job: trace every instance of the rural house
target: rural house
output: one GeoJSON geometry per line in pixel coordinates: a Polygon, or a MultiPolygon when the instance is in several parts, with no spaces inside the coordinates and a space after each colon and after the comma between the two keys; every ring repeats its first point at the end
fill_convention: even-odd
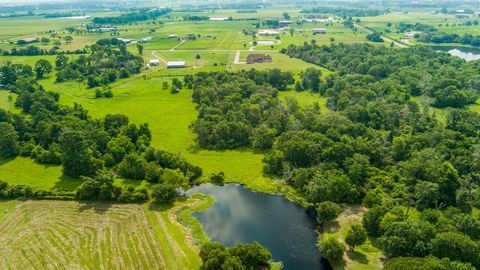
{"type": "Polygon", "coordinates": [[[271,62],[273,61],[271,56],[270,55],[258,54],[251,54],[247,56],[246,63],[249,64],[260,63],[271,62]]]}
{"type": "Polygon", "coordinates": [[[327,29],[323,28],[314,28],[313,31],[313,35],[320,34],[325,34],[327,33],[327,29]]]}

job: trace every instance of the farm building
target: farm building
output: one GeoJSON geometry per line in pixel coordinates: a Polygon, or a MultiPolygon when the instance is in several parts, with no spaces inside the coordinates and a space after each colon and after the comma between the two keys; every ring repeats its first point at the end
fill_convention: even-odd
{"type": "Polygon", "coordinates": [[[160,62],[159,59],[152,59],[149,61],[149,65],[152,66],[159,66],[160,62]]]}
{"type": "Polygon", "coordinates": [[[280,33],[279,31],[270,29],[263,29],[258,31],[258,35],[269,36],[279,35],[280,33]]]}
{"type": "Polygon", "coordinates": [[[314,35],[319,34],[325,34],[327,33],[327,29],[323,28],[314,28],[312,32],[313,32],[314,35]]]}
{"type": "Polygon", "coordinates": [[[271,56],[270,55],[258,54],[251,54],[247,56],[246,63],[249,64],[260,63],[271,62],[273,61],[271,56]]]}
{"type": "Polygon", "coordinates": [[[167,62],[167,68],[184,68],[186,66],[186,62],[182,60],[178,60],[180,61],[171,61],[167,62]]]}
{"type": "Polygon", "coordinates": [[[282,28],[286,27],[290,27],[290,26],[292,22],[288,20],[282,20],[284,21],[279,21],[278,26],[282,28]]]}
{"type": "Polygon", "coordinates": [[[133,42],[133,40],[132,39],[118,38],[117,39],[119,40],[125,43],[125,44],[129,44],[133,42]]]}
{"type": "Polygon", "coordinates": [[[171,34],[169,35],[168,36],[169,39],[175,39],[179,37],[175,34],[171,34]]]}

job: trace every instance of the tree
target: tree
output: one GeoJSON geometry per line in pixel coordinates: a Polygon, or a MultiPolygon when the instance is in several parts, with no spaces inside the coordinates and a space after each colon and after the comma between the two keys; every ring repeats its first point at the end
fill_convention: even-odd
{"type": "Polygon", "coordinates": [[[171,92],[174,93],[178,93],[183,86],[182,82],[177,78],[173,78],[172,80],[171,87],[171,92]]]}
{"type": "Polygon", "coordinates": [[[345,238],[345,242],[350,246],[353,251],[357,245],[358,246],[362,244],[366,241],[367,237],[367,234],[365,229],[359,224],[353,224],[348,231],[345,238]]]}
{"type": "Polygon", "coordinates": [[[438,233],[435,238],[431,242],[431,254],[439,258],[449,258],[449,259],[463,262],[470,263],[475,267],[480,268],[480,246],[474,241],[467,236],[463,234],[455,232],[438,233]]]}
{"type": "Polygon", "coordinates": [[[44,59],[39,59],[35,64],[35,71],[37,79],[41,79],[42,78],[46,75],[51,73],[53,69],[53,68],[50,62],[44,59]]]}
{"type": "Polygon", "coordinates": [[[406,269],[413,270],[437,269],[454,270],[474,270],[475,268],[471,264],[458,262],[459,261],[451,261],[448,259],[439,259],[430,255],[429,257],[420,258],[416,257],[398,257],[388,261],[384,269],[387,270],[402,270],[406,269]]]}
{"type": "Polygon", "coordinates": [[[309,68],[302,72],[301,75],[303,89],[310,89],[315,92],[318,92],[320,89],[320,85],[321,81],[320,77],[321,75],[321,71],[316,69],[317,68],[309,68]]]}
{"type": "Polygon", "coordinates": [[[157,184],[152,186],[152,197],[158,202],[165,203],[169,203],[175,200],[175,199],[178,195],[177,189],[174,185],[167,183],[160,183],[162,184],[157,184]]]}
{"type": "Polygon", "coordinates": [[[135,153],[130,153],[125,156],[123,160],[118,166],[118,173],[123,177],[136,180],[141,180],[145,178],[146,163],[145,159],[141,156],[135,153]]]}
{"type": "Polygon", "coordinates": [[[69,36],[65,36],[64,39],[67,44],[71,43],[73,41],[73,37],[69,36]]]}
{"type": "Polygon", "coordinates": [[[83,133],[79,131],[66,131],[61,135],[60,142],[60,147],[62,151],[62,161],[63,169],[65,174],[75,178],[79,178],[81,176],[90,176],[94,175],[95,171],[95,167],[92,155],[90,150],[88,147],[89,144],[86,139],[83,133]]]}
{"type": "Polygon", "coordinates": [[[291,18],[291,17],[287,12],[283,12],[283,18],[286,20],[290,20],[291,18]]]}
{"type": "Polygon", "coordinates": [[[18,139],[19,137],[14,127],[10,124],[6,122],[0,122],[0,157],[8,158],[17,155],[18,149],[18,139]]]}
{"type": "Polygon", "coordinates": [[[319,204],[316,210],[317,216],[316,218],[318,222],[319,222],[322,226],[324,222],[335,220],[341,212],[341,208],[335,203],[328,201],[326,201],[319,204]]]}
{"type": "Polygon", "coordinates": [[[196,60],[196,66],[198,66],[198,60],[202,58],[201,57],[198,53],[195,58],[196,60]]]}
{"type": "Polygon", "coordinates": [[[144,49],[143,45],[139,44],[138,43],[136,47],[137,47],[138,54],[141,55],[143,54],[143,49],[144,49]]]}
{"type": "Polygon", "coordinates": [[[338,262],[342,260],[343,256],[344,253],[346,249],[344,244],[340,243],[337,239],[336,239],[332,237],[329,238],[320,240],[319,246],[319,250],[322,255],[331,262],[338,262]]]}

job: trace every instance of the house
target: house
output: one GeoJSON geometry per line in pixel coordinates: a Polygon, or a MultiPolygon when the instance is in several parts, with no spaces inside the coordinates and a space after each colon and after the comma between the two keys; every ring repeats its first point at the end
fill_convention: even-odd
{"type": "Polygon", "coordinates": [[[456,9],[456,14],[465,14],[466,13],[465,10],[461,9],[457,10],[456,9]]]}
{"type": "Polygon", "coordinates": [[[159,66],[160,62],[160,60],[158,59],[152,59],[150,60],[149,61],[149,66],[159,66]]]}
{"type": "Polygon", "coordinates": [[[196,40],[197,38],[198,37],[194,34],[188,34],[186,37],[187,40],[196,40]]]}
{"type": "Polygon", "coordinates": [[[476,11],[478,12],[474,12],[475,17],[480,17],[480,12],[476,11]]]}
{"type": "Polygon", "coordinates": [[[250,30],[246,29],[248,30],[243,30],[243,33],[246,35],[252,35],[256,34],[256,31],[252,30],[250,30]]]}
{"type": "Polygon", "coordinates": [[[39,42],[39,39],[37,38],[31,37],[29,38],[24,38],[17,41],[17,44],[28,44],[32,43],[39,42]]]}
{"type": "Polygon", "coordinates": [[[278,26],[281,28],[290,27],[290,26],[292,22],[288,20],[283,20],[278,22],[278,26]]]}
{"type": "Polygon", "coordinates": [[[179,61],[168,61],[167,64],[167,68],[184,68],[186,66],[186,62],[182,60],[177,60],[179,61]]]}
{"type": "Polygon", "coordinates": [[[263,29],[258,31],[258,35],[268,36],[272,36],[279,35],[280,33],[279,31],[270,29],[263,29]]]}
{"type": "Polygon", "coordinates": [[[271,62],[273,61],[271,56],[270,55],[258,54],[251,54],[247,56],[246,63],[249,64],[260,63],[271,62]]]}
{"type": "Polygon", "coordinates": [[[168,39],[175,39],[179,37],[175,34],[170,34],[169,36],[168,34],[168,39]]]}
{"type": "Polygon", "coordinates": [[[313,35],[320,34],[325,34],[327,33],[327,29],[323,28],[314,28],[312,32],[313,32],[313,35]]]}

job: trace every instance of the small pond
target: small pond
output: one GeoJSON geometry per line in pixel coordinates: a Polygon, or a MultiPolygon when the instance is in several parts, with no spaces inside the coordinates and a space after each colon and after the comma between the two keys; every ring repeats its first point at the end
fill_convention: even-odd
{"type": "Polygon", "coordinates": [[[315,219],[308,214],[306,209],[280,196],[253,192],[239,185],[229,184],[222,186],[216,186],[209,184],[204,184],[188,190],[187,194],[201,193],[212,195],[215,199],[214,205],[204,211],[192,214],[201,222],[206,233],[213,241],[217,241],[227,246],[231,246],[242,243],[258,242],[270,250],[275,261],[282,261],[285,270],[296,269],[309,270],[328,269],[328,265],[322,258],[316,246],[317,238],[315,230],[315,219]]]}
{"type": "Polygon", "coordinates": [[[460,47],[440,46],[436,46],[434,47],[436,50],[448,52],[450,55],[459,57],[467,61],[468,62],[469,61],[480,60],[480,49],[467,47],[460,47]]]}

